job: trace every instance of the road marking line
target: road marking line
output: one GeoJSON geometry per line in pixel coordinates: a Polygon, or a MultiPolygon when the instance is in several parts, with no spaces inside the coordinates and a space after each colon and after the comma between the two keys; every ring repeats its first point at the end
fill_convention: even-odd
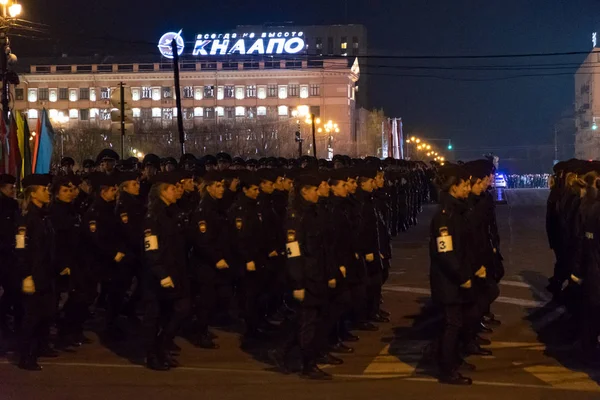
{"type": "MultiPolygon", "coordinates": [[[[539,308],[545,306],[546,302],[513,298],[500,296],[496,300],[496,302],[500,303],[516,305],[526,307],[535,307],[539,308]]],[[[414,287],[392,286],[387,286],[387,285],[383,287],[383,290],[397,292],[416,293],[414,294],[432,295],[429,289],[418,288],[414,287]]]]}
{"type": "Polygon", "coordinates": [[[525,288],[529,288],[532,286],[522,281],[515,281],[501,280],[500,283],[501,285],[517,287],[525,288]]]}
{"type": "Polygon", "coordinates": [[[382,350],[365,369],[363,373],[369,375],[369,374],[388,375],[409,376],[414,374],[417,366],[422,358],[424,346],[430,342],[426,341],[413,341],[407,340],[403,341],[394,342],[385,346],[382,350]]]}
{"type": "Polygon", "coordinates": [[[555,388],[561,389],[583,391],[595,391],[600,392],[600,386],[594,381],[590,377],[587,373],[578,371],[572,371],[561,365],[550,366],[544,365],[525,367],[524,370],[539,379],[555,388]]]}

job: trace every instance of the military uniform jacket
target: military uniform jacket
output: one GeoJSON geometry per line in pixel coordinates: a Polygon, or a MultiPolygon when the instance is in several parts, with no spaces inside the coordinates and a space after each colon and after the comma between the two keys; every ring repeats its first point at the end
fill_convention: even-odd
{"type": "Polygon", "coordinates": [[[283,223],[284,219],[281,219],[274,206],[275,200],[276,198],[274,194],[269,195],[265,193],[261,192],[257,200],[257,209],[258,215],[263,227],[263,244],[265,256],[275,250],[280,255],[284,253],[285,241],[283,227],[283,223]]]}
{"type": "Polygon", "coordinates": [[[54,232],[46,210],[31,203],[27,209],[27,213],[19,218],[14,242],[17,256],[21,280],[31,275],[35,285],[36,292],[47,292],[53,289],[54,282],[59,273],[55,270],[54,255],[55,248],[54,237],[54,232]]]}
{"type": "Polygon", "coordinates": [[[143,222],[144,248],[143,260],[144,268],[144,288],[154,293],[158,293],[160,297],[173,299],[188,297],[190,290],[190,286],[187,274],[187,259],[185,241],[185,227],[181,225],[177,217],[177,210],[172,206],[168,206],[160,199],[155,206],[149,210],[143,222]],[[160,280],[170,277],[173,282],[174,288],[163,288],[160,284],[160,280]]]}
{"type": "Polygon", "coordinates": [[[356,197],[361,205],[360,219],[357,242],[359,255],[364,259],[366,255],[373,254],[374,261],[370,263],[366,263],[368,270],[375,272],[380,269],[379,255],[380,251],[379,243],[378,220],[373,199],[372,193],[364,192],[359,188],[356,193],[356,197]]]}
{"type": "Polygon", "coordinates": [[[60,272],[68,267],[74,275],[81,266],[81,260],[79,256],[80,249],[81,229],[81,219],[73,203],[66,203],[56,199],[49,207],[49,214],[55,234],[55,270],[60,272]]]}
{"type": "Polygon", "coordinates": [[[373,195],[376,214],[377,218],[378,236],[379,241],[378,245],[380,250],[379,251],[386,259],[390,259],[392,257],[391,244],[391,236],[389,228],[389,214],[390,210],[389,201],[389,195],[383,187],[374,191],[373,195]]]}
{"type": "Polygon", "coordinates": [[[464,289],[459,286],[472,278],[472,270],[469,262],[468,245],[468,228],[465,214],[467,210],[465,202],[452,196],[446,192],[441,192],[440,197],[440,206],[434,215],[430,225],[430,284],[433,301],[442,304],[459,304],[471,301],[472,295],[472,289],[464,289]]]}
{"type": "Polygon", "coordinates": [[[336,269],[336,274],[335,278],[342,281],[356,283],[360,282],[361,275],[358,269],[360,264],[355,256],[356,252],[352,238],[355,228],[352,222],[350,211],[351,206],[349,198],[345,198],[333,196],[330,199],[330,220],[333,227],[332,233],[331,246],[332,262],[336,269]],[[347,269],[346,278],[344,279],[339,269],[342,265],[347,269]]]}
{"type": "Polygon", "coordinates": [[[293,290],[305,289],[305,297],[302,304],[306,306],[319,306],[326,300],[328,292],[327,281],[327,273],[325,265],[321,222],[316,204],[310,203],[299,197],[293,208],[289,210],[285,225],[287,234],[287,242],[286,246],[287,256],[287,261],[286,265],[289,273],[290,281],[293,290]]]}
{"type": "Polygon", "coordinates": [[[192,217],[189,229],[189,234],[190,240],[193,245],[193,265],[199,279],[217,279],[224,283],[230,279],[231,271],[225,270],[217,270],[216,263],[225,258],[231,269],[233,267],[232,248],[232,230],[225,210],[221,201],[214,199],[207,193],[201,201],[198,209],[192,217]]]}
{"type": "Polygon", "coordinates": [[[139,197],[134,196],[125,192],[121,192],[117,201],[116,212],[120,220],[120,227],[126,240],[126,245],[130,256],[134,257],[139,261],[141,258],[143,247],[143,226],[145,217],[147,212],[145,206],[140,202],[139,197]]]}
{"type": "Polygon", "coordinates": [[[560,250],[560,241],[561,237],[560,230],[560,219],[558,207],[560,196],[560,190],[556,187],[551,189],[547,202],[546,219],[546,229],[549,245],[551,249],[560,250]]]}
{"type": "Polygon", "coordinates": [[[110,278],[119,272],[122,267],[128,262],[127,257],[127,246],[121,226],[121,220],[115,211],[116,202],[106,202],[102,198],[98,197],[90,207],[86,213],[83,220],[84,244],[83,254],[93,272],[101,279],[105,279],[110,278]],[[118,252],[126,254],[125,258],[119,263],[115,263],[114,259],[118,252]]]}
{"type": "Polygon", "coordinates": [[[233,224],[232,229],[235,234],[235,258],[242,270],[246,270],[246,264],[250,262],[254,262],[257,269],[264,267],[266,257],[265,238],[267,235],[263,228],[263,223],[259,215],[257,200],[252,199],[242,194],[238,198],[232,207],[229,213],[229,221],[233,224]]]}
{"type": "Polygon", "coordinates": [[[600,306],[600,273],[600,203],[597,199],[592,201],[583,201],[580,210],[580,231],[579,246],[575,254],[570,255],[577,260],[574,262],[572,274],[576,277],[583,280],[582,285],[583,292],[586,298],[587,302],[594,306],[600,306]]]}
{"type": "MultiPolygon", "coordinates": [[[[2,257],[3,263],[9,263],[6,257],[14,257],[14,246],[16,222],[18,217],[19,211],[18,203],[15,199],[8,197],[1,193],[0,194],[0,257],[2,257]]],[[[1,266],[0,269],[4,269],[1,266]]]]}
{"type": "Polygon", "coordinates": [[[483,266],[486,268],[490,277],[494,275],[493,270],[495,266],[493,260],[493,251],[490,233],[488,226],[489,216],[486,214],[490,211],[486,206],[484,195],[478,196],[470,194],[467,201],[468,207],[467,217],[469,230],[469,247],[468,245],[470,263],[473,273],[477,271],[483,266]]]}
{"type": "Polygon", "coordinates": [[[271,195],[272,199],[273,207],[281,223],[285,220],[287,212],[288,202],[288,192],[278,190],[274,190],[273,194],[271,195]]]}

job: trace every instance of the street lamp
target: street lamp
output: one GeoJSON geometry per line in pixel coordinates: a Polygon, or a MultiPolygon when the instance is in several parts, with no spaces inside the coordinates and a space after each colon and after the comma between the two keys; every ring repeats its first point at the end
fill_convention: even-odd
{"type": "Polygon", "coordinates": [[[14,19],[22,13],[22,6],[15,0],[0,0],[2,15],[2,20],[0,24],[0,73],[2,76],[2,93],[1,98],[2,110],[5,121],[8,121],[9,105],[9,84],[19,84],[18,77],[15,73],[9,73],[8,69],[8,65],[16,62],[16,56],[11,53],[10,44],[7,34],[11,24],[11,19],[14,19]]]}
{"type": "Polygon", "coordinates": [[[61,141],[61,160],[64,156],[64,134],[65,132],[64,125],[68,123],[70,118],[62,112],[58,112],[56,116],[53,118],[51,120],[59,125],[59,130],[61,141]]]}

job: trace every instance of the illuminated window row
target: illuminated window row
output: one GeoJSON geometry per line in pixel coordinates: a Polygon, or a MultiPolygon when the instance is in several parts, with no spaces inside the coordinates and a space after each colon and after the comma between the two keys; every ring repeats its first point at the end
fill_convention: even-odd
{"type": "MultiPolygon", "coordinates": [[[[284,105],[273,107],[262,106],[254,107],[245,107],[241,106],[233,107],[196,107],[183,109],[183,119],[202,118],[213,118],[217,117],[230,118],[240,117],[251,118],[265,116],[270,116],[289,117],[291,107],[284,105]]],[[[69,117],[69,119],[78,119],[83,121],[92,120],[106,121],[111,120],[111,109],[103,108],[90,108],[88,109],[70,109],[66,111],[54,109],[49,109],[49,117],[54,120],[61,114],[69,117]]],[[[177,109],[172,107],[166,108],[155,107],[153,108],[131,108],[133,118],[148,119],[158,118],[163,119],[172,119],[177,117],[177,109]]],[[[40,116],[38,109],[28,109],[28,119],[36,119],[40,116]]]]}
{"type": "MultiPolygon", "coordinates": [[[[197,86],[183,86],[182,91],[182,97],[186,99],[193,99],[198,100],[215,98],[219,100],[226,99],[235,99],[256,98],[260,99],[273,98],[285,99],[289,97],[295,97],[304,98],[320,96],[320,84],[292,84],[284,85],[270,84],[268,85],[233,85],[217,86],[213,85],[197,86]]],[[[27,92],[27,102],[45,101],[54,102],[66,100],[73,102],[80,100],[96,101],[101,100],[109,100],[116,88],[100,87],[102,88],[81,88],[77,89],[59,88],[29,88],[27,92]]],[[[148,100],[159,101],[163,99],[173,99],[175,96],[173,87],[132,87],[131,92],[132,101],[148,100]]],[[[24,100],[24,88],[15,88],[15,100],[24,100]]]]}

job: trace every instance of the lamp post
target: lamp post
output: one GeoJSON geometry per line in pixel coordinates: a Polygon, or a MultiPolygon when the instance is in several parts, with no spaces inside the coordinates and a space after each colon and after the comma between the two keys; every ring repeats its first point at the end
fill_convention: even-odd
{"type": "Polygon", "coordinates": [[[11,54],[10,43],[7,35],[10,24],[13,20],[21,14],[22,10],[22,6],[15,0],[0,0],[0,2],[2,13],[2,23],[0,26],[0,46],[2,47],[0,50],[0,72],[2,75],[2,94],[0,103],[2,104],[2,110],[5,123],[8,121],[9,105],[9,83],[18,83],[18,78],[14,77],[9,82],[8,69],[8,64],[16,62],[16,56],[11,54]]]}
{"type": "Polygon", "coordinates": [[[64,135],[65,131],[64,129],[64,125],[69,122],[70,118],[62,112],[60,112],[55,116],[57,117],[52,118],[52,121],[57,123],[60,127],[59,131],[61,140],[60,142],[61,146],[61,160],[64,156],[64,135]]]}

